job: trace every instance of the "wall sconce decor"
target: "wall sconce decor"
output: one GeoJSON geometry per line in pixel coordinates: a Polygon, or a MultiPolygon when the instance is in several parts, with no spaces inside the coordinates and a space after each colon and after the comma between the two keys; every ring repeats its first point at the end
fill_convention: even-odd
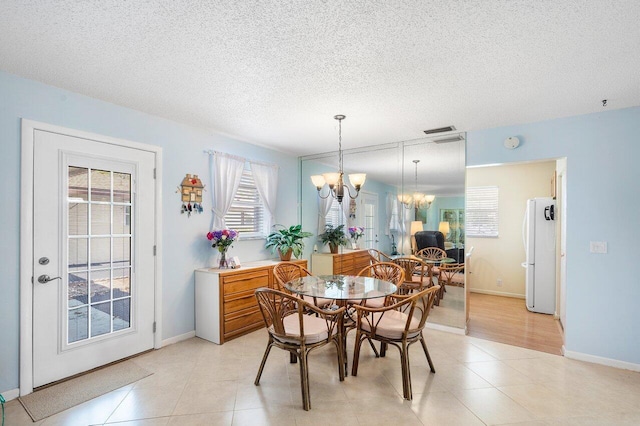
{"type": "Polygon", "coordinates": [[[182,214],[187,213],[188,217],[190,217],[191,213],[203,213],[202,200],[202,194],[204,190],[204,186],[198,176],[199,175],[193,175],[187,174],[176,192],[181,193],[181,199],[182,203],[181,212],[182,214]]]}

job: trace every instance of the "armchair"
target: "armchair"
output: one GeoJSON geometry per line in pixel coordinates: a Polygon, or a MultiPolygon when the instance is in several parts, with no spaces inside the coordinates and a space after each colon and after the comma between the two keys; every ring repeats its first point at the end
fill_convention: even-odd
{"type": "Polygon", "coordinates": [[[256,298],[266,326],[269,337],[266,349],[254,383],[258,387],[260,379],[270,351],[274,346],[287,351],[299,360],[303,408],[308,411],[311,407],[308,372],[308,354],[313,350],[333,342],[337,349],[339,380],[343,381],[345,376],[344,351],[343,346],[342,323],[346,307],[330,311],[322,310],[311,304],[292,295],[276,290],[265,288],[258,288],[255,293],[256,298]],[[317,316],[305,315],[309,311],[314,312],[317,316]]]}
{"type": "Polygon", "coordinates": [[[431,307],[439,289],[437,285],[412,295],[408,296],[395,295],[390,297],[396,301],[393,305],[377,308],[371,308],[354,304],[357,313],[356,336],[352,369],[352,375],[357,376],[360,351],[362,343],[365,339],[379,340],[382,345],[381,357],[389,343],[400,350],[403,384],[403,395],[405,399],[412,400],[412,395],[409,357],[409,348],[413,343],[420,342],[427,358],[431,372],[435,374],[435,369],[427,348],[423,334],[423,330],[431,307]]]}

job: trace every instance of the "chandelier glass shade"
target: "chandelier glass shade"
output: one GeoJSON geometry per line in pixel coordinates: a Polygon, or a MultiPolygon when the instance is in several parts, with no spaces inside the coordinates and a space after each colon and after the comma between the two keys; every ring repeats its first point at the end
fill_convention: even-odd
{"type": "Polygon", "coordinates": [[[417,168],[420,161],[421,160],[412,160],[415,165],[415,192],[412,194],[398,194],[398,200],[402,203],[405,208],[410,209],[414,207],[419,208],[426,204],[426,209],[430,208],[432,203],[435,199],[435,195],[429,195],[422,193],[418,191],[418,181],[417,168]]]}
{"type": "Polygon", "coordinates": [[[331,196],[341,203],[346,193],[352,199],[357,198],[359,192],[366,180],[366,173],[357,173],[348,175],[350,184],[355,190],[355,194],[352,194],[349,186],[345,184],[344,180],[343,161],[343,153],[341,147],[342,136],[341,135],[341,121],[346,118],[344,115],[337,115],[333,118],[339,121],[339,148],[338,152],[339,168],[338,172],[331,172],[320,175],[315,175],[311,176],[312,183],[316,188],[320,198],[326,198],[331,196]],[[329,186],[329,190],[324,196],[321,192],[325,184],[329,186]]]}

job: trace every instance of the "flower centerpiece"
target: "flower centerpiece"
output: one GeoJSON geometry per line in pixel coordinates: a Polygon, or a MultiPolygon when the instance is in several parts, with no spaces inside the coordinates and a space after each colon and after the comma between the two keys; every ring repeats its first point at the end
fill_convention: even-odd
{"type": "Polygon", "coordinates": [[[212,247],[217,248],[221,256],[219,262],[219,268],[221,269],[228,268],[228,264],[226,258],[226,253],[229,248],[233,243],[238,238],[239,234],[237,231],[228,229],[223,229],[221,230],[215,230],[207,233],[208,240],[212,241],[212,247]]]}
{"type": "Polygon", "coordinates": [[[352,247],[357,250],[357,240],[363,236],[364,234],[365,227],[361,226],[354,226],[348,228],[349,233],[353,241],[352,247]]]}

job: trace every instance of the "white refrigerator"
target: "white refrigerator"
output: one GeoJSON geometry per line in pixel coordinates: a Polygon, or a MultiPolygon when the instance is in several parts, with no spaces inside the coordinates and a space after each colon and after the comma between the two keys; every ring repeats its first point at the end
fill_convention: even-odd
{"type": "Polygon", "coordinates": [[[526,270],[526,306],[529,311],[554,315],[556,306],[556,242],[555,201],[551,198],[535,198],[527,200],[527,206],[523,226],[523,240],[525,248],[526,260],[522,265],[526,270]]]}

